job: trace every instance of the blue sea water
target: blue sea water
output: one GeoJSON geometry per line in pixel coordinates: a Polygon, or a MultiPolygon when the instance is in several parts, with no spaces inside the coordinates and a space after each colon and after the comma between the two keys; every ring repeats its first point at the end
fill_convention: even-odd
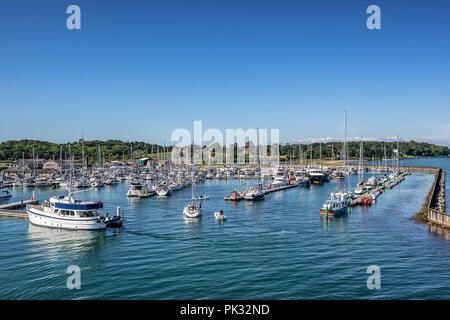
{"type": "MultiPolygon", "coordinates": [[[[204,201],[204,217],[196,223],[184,221],[182,208],[191,198],[190,188],[174,192],[169,198],[131,199],[126,197],[127,183],[77,194],[79,198],[104,200],[106,211],[113,212],[118,204],[124,210],[127,220],[122,228],[96,232],[55,230],[31,225],[25,220],[0,219],[0,299],[450,299],[450,237],[432,232],[427,225],[420,224],[410,219],[421,207],[434,179],[431,174],[415,173],[393,189],[383,193],[372,207],[354,207],[348,216],[326,220],[320,217],[319,208],[330,192],[338,188],[335,182],[303,188],[295,188],[270,194],[262,202],[224,202],[223,196],[230,193],[234,187],[242,189],[242,184],[237,180],[223,181],[210,180],[196,187],[197,194],[209,194],[210,200],[204,201]],[[66,270],[71,264],[81,267],[81,289],[68,290],[66,270]],[[366,269],[372,265],[380,266],[381,274],[381,289],[369,290],[366,283],[369,276],[366,269]],[[223,224],[216,222],[212,212],[223,209],[228,218],[223,224]]],[[[435,165],[450,170],[450,159],[417,159],[404,161],[410,165],[435,165]]],[[[12,201],[31,197],[32,189],[14,189],[12,201]]],[[[36,195],[40,200],[55,194],[65,194],[62,190],[38,189],[36,195]]],[[[352,176],[353,184],[357,176],[352,176]]]]}

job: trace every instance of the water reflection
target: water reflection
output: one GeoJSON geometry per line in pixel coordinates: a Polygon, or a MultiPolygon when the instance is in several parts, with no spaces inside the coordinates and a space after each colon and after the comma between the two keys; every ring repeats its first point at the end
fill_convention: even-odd
{"type": "Polygon", "coordinates": [[[349,216],[351,215],[351,208],[349,208],[348,212],[345,214],[340,215],[336,216],[329,216],[327,217],[323,215],[320,215],[324,229],[327,231],[332,227],[334,231],[338,231],[340,232],[344,230],[345,230],[345,226],[347,225],[349,216]]]}
{"type": "Polygon", "coordinates": [[[450,229],[443,228],[436,226],[429,225],[428,228],[428,229],[431,233],[433,236],[447,240],[450,240],[450,229]]]}
{"type": "Polygon", "coordinates": [[[105,230],[101,231],[86,231],[82,230],[74,231],[48,228],[44,227],[36,226],[30,223],[27,234],[27,239],[30,240],[31,250],[35,253],[46,257],[50,256],[65,255],[76,253],[78,254],[97,253],[101,250],[102,246],[107,240],[111,240],[109,234],[114,238],[120,236],[120,232],[116,231],[109,233],[105,230]]]}
{"type": "Polygon", "coordinates": [[[201,232],[202,223],[202,219],[196,218],[189,218],[185,216],[183,216],[185,222],[186,230],[186,231],[189,235],[198,236],[201,232]]]}

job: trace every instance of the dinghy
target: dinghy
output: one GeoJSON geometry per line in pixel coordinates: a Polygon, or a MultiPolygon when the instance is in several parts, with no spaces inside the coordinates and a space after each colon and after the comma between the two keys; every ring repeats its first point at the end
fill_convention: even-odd
{"type": "Polygon", "coordinates": [[[220,212],[215,212],[214,215],[217,221],[218,220],[223,221],[227,219],[227,217],[223,212],[223,210],[218,211],[220,212]]]}

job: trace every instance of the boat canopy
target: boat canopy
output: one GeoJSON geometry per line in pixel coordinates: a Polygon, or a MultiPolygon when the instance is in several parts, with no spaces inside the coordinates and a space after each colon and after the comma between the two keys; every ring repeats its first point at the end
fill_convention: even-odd
{"type": "Polygon", "coordinates": [[[55,208],[59,209],[78,210],[91,210],[103,208],[103,204],[101,201],[93,202],[79,201],[75,201],[75,203],[66,203],[56,202],[55,204],[55,208]]]}

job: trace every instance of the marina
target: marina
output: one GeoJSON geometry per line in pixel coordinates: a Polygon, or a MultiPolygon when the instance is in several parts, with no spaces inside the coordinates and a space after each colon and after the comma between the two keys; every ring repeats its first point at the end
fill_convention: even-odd
{"type": "MultiPolygon", "coordinates": [[[[434,174],[414,171],[393,189],[384,191],[371,206],[355,206],[344,216],[321,220],[317,207],[335,189],[336,181],[308,187],[291,187],[266,194],[264,201],[224,202],[224,195],[235,189],[242,190],[259,180],[246,179],[245,185],[238,179],[207,179],[195,186],[195,195],[207,194],[210,198],[202,203],[202,219],[182,219],[181,210],[192,198],[191,187],[182,188],[169,197],[131,198],[126,196],[130,183],[124,180],[110,187],[87,189],[78,196],[91,201],[102,199],[106,210],[112,212],[119,205],[127,217],[122,228],[102,231],[72,231],[44,228],[16,219],[0,218],[1,243],[13,250],[0,251],[0,265],[10,276],[15,274],[10,261],[27,272],[13,284],[2,275],[1,296],[7,298],[38,298],[42,297],[75,298],[114,298],[129,299],[142,298],[175,299],[195,297],[208,298],[270,298],[306,297],[321,299],[327,298],[372,297],[419,297],[423,295],[441,297],[449,290],[447,283],[425,276],[424,270],[431,268],[445,276],[450,268],[441,255],[450,247],[445,235],[432,232],[426,227],[410,220],[411,215],[419,210],[434,182],[434,174]],[[366,276],[360,265],[375,263],[384,266],[385,288],[382,292],[368,291],[349,278],[351,274],[360,274],[361,280],[366,276]],[[99,265],[95,268],[83,269],[84,285],[81,291],[68,291],[65,287],[65,261],[85,267],[89,265],[99,265]],[[32,268],[31,260],[40,265],[39,272],[47,274],[36,281],[43,289],[36,291],[22,290],[30,279],[34,279],[36,270],[32,268]],[[409,279],[414,282],[415,292],[411,293],[407,284],[398,288],[398,283],[405,283],[401,275],[404,270],[409,270],[409,279]],[[200,274],[180,272],[180,265],[191,266],[204,271],[200,274]],[[45,289],[49,281],[62,284],[51,289],[45,289]],[[227,219],[216,219],[220,207],[227,219]],[[330,274],[329,268],[334,265],[346,266],[335,270],[330,274]],[[377,251],[370,250],[372,243],[377,243],[377,251]],[[408,269],[411,261],[415,261],[415,269],[408,269]],[[342,280],[330,282],[329,277],[337,277],[342,280]],[[274,272],[284,275],[273,280],[274,272]],[[204,292],[204,285],[211,286],[210,290],[204,292]],[[427,249],[432,244],[437,250],[427,249]],[[135,273],[136,277],[123,277],[135,273]],[[289,259],[282,260],[289,253],[289,259]]],[[[30,198],[33,190],[38,199],[47,199],[54,195],[66,195],[64,188],[40,187],[36,188],[13,188],[11,203],[30,198]]],[[[357,175],[349,175],[351,185],[356,185],[357,175]]]]}

